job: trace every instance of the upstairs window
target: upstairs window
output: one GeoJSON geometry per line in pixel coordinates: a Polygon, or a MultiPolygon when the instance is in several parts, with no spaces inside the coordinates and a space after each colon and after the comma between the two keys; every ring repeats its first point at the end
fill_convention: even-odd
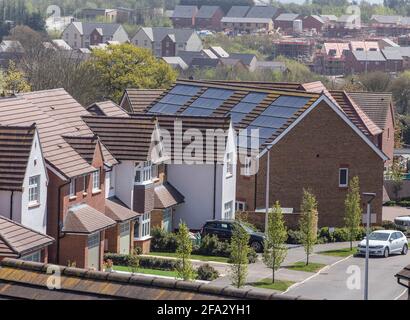
{"type": "Polygon", "coordinates": [[[340,168],[339,171],[339,187],[347,187],[348,185],[348,168],[340,168]]]}
{"type": "Polygon", "coordinates": [[[141,184],[148,183],[152,181],[153,174],[156,174],[156,169],[152,168],[157,166],[152,165],[151,161],[145,161],[137,164],[135,170],[135,183],[137,184],[141,184]]]}
{"type": "Polygon", "coordinates": [[[83,193],[87,193],[88,185],[88,177],[89,176],[85,175],[83,177],[83,193]]]}
{"type": "Polygon", "coordinates": [[[93,191],[99,191],[100,189],[100,173],[99,171],[95,171],[92,173],[93,185],[93,191]]]}
{"type": "Polygon", "coordinates": [[[69,196],[71,197],[75,197],[76,195],[76,179],[71,179],[69,187],[69,196]]]}
{"type": "Polygon", "coordinates": [[[40,202],[40,176],[38,175],[29,178],[29,203],[30,205],[37,204],[40,202]]]}
{"type": "Polygon", "coordinates": [[[230,201],[224,204],[224,215],[223,220],[232,220],[233,218],[233,201],[230,201]]]}
{"type": "Polygon", "coordinates": [[[227,177],[231,177],[233,174],[233,153],[228,153],[227,156],[227,177]]]}

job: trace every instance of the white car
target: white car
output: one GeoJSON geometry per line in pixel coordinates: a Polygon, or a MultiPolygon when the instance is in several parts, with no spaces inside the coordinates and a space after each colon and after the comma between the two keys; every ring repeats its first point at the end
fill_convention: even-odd
{"type": "MultiPolygon", "coordinates": [[[[408,241],[406,236],[402,232],[395,230],[381,230],[372,232],[369,236],[369,254],[372,255],[383,256],[387,258],[391,253],[400,253],[406,255],[408,251],[408,241]]],[[[366,252],[366,238],[358,244],[359,253],[364,255],[366,252]]]]}

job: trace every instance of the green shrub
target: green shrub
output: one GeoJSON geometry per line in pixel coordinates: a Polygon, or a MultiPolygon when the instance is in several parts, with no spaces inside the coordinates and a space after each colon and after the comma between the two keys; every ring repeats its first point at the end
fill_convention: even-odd
{"type": "Polygon", "coordinates": [[[201,242],[199,246],[194,248],[192,252],[192,254],[204,255],[209,256],[214,256],[229,257],[230,255],[230,247],[228,242],[218,240],[217,236],[215,235],[209,236],[211,235],[207,235],[201,239],[201,242]]]}
{"type": "Polygon", "coordinates": [[[384,203],[384,206],[396,206],[397,205],[396,201],[388,201],[384,203]]]}
{"type": "Polygon", "coordinates": [[[299,230],[288,230],[288,236],[287,243],[290,244],[300,244],[301,242],[301,234],[299,230]]]}
{"type": "Polygon", "coordinates": [[[403,207],[410,207],[410,201],[408,200],[403,200],[398,202],[397,201],[397,205],[403,207]]]}
{"type": "Polygon", "coordinates": [[[176,250],[177,245],[176,240],[176,234],[167,232],[161,228],[159,227],[154,227],[151,231],[152,238],[151,241],[151,251],[156,252],[175,252],[176,250]]]}
{"type": "Polygon", "coordinates": [[[333,242],[335,241],[334,237],[334,233],[332,232],[330,232],[329,227],[322,227],[318,232],[318,239],[320,239],[319,243],[326,243],[333,242]]]}
{"type": "Polygon", "coordinates": [[[217,279],[219,276],[219,272],[214,268],[208,264],[202,264],[197,270],[197,279],[201,280],[210,281],[217,279]]]}
{"type": "Polygon", "coordinates": [[[333,235],[334,237],[335,242],[345,242],[350,241],[349,237],[349,233],[347,229],[348,228],[335,228],[333,235]]]}
{"type": "Polygon", "coordinates": [[[109,260],[107,259],[112,260],[112,261],[114,265],[123,266],[128,266],[129,264],[129,255],[112,253],[107,253],[105,254],[104,255],[104,261],[109,260]]]}
{"type": "MultiPolygon", "coordinates": [[[[171,259],[159,258],[153,257],[139,256],[139,265],[141,268],[145,268],[161,270],[171,270],[169,271],[175,270],[177,264],[177,260],[171,259]]],[[[130,255],[110,253],[106,253],[104,256],[104,260],[108,260],[108,259],[112,260],[114,265],[121,266],[130,266],[130,255]]]]}

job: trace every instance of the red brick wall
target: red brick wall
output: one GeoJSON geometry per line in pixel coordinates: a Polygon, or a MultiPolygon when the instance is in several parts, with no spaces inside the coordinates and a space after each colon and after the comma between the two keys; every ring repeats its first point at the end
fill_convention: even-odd
{"type": "MultiPolygon", "coordinates": [[[[299,123],[271,149],[270,176],[270,206],[278,199],[282,206],[288,208],[294,208],[294,212],[299,212],[303,188],[311,188],[317,198],[319,205],[319,226],[343,226],[344,202],[347,192],[347,188],[339,188],[339,167],[349,166],[349,179],[358,174],[362,192],[376,192],[377,196],[373,203],[373,212],[377,214],[377,222],[381,223],[383,175],[383,160],[332,110],[323,101],[299,123]]],[[[260,167],[257,178],[257,207],[261,208],[265,207],[266,155],[260,161],[260,167]]],[[[244,177],[238,177],[237,198],[251,199],[254,190],[252,183],[244,182],[244,177]]],[[[254,209],[252,203],[248,203],[249,211],[254,209]]]]}
{"type": "Polygon", "coordinates": [[[69,262],[71,263],[75,263],[76,267],[81,268],[86,268],[88,260],[87,259],[87,244],[88,236],[84,235],[66,235],[60,239],[60,258],[58,264],[67,266],[69,262]]]}
{"type": "Polygon", "coordinates": [[[304,19],[303,20],[303,29],[307,29],[309,30],[314,29],[318,32],[321,32],[324,24],[320,22],[316,19],[311,16],[309,16],[304,19]]]}
{"type": "Polygon", "coordinates": [[[120,249],[120,239],[119,228],[119,224],[118,224],[113,227],[108,229],[107,229],[105,233],[106,241],[108,244],[107,248],[105,248],[106,251],[112,253],[118,253],[120,249]]]}
{"type": "Polygon", "coordinates": [[[385,154],[390,158],[386,163],[386,166],[390,165],[392,162],[394,150],[394,135],[395,131],[394,124],[393,106],[391,106],[387,116],[386,122],[386,126],[382,134],[382,149],[385,154]]]}

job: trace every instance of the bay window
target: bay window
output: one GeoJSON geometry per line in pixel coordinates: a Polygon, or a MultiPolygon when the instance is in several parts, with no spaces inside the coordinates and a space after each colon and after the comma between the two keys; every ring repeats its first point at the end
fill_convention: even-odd
{"type": "Polygon", "coordinates": [[[144,214],[140,216],[135,225],[134,234],[134,238],[139,239],[141,239],[146,238],[150,236],[150,230],[151,214],[149,213],[144,213],[144,214]]]}
{"type": "Polygon", "coordinates": [[[156,177],[157,173],[157,169],[156,165],[152,165],[151,161],[145,161],[137,164],[135,170],[135,183],[138,184],[142,184],[151,182],[153,177],[156,177]]]}

